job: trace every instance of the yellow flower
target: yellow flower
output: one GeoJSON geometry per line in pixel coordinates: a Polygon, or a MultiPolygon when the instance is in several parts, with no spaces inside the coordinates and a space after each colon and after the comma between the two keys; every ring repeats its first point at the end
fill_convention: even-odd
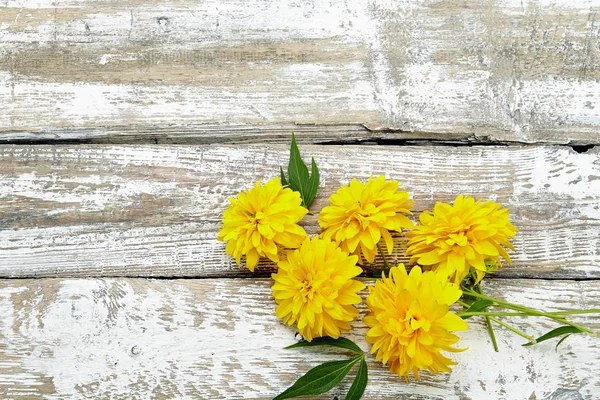
{"type": "Polygon", "coordinates": [[[459,194],[452,205],[440,202],[435,205],[433,212],[425,211],[420,216],[420,224],[406,235],[409,239],[408,246],[406,254],[411,256],[411,263],[415,262],[423,266],[428,266],[448,276],[458,284],[469,274],[470,267],[474,268],[477,275],[477,283],[483,278],[486,272],[491,271],[501,266],[500,255],[511,265],[510,257],[502,246],[515,250],[508,239],[514,236],[517,230],[509,221],[509,212],[498,204],[491,201],[481,202],[459,194]]]}
{"type": "Polygon", "coordinates": [[[460,298],[462,291],[444,276],[430,271],[423,273],[418,266],[414,267],[408,275],[403,264],[391,268],[387,278],[384,274],[381,280],[377,280],[374,287],[369,288],[370,293],[366,300],[367,305],[371,311],[363,320],[369,328],[365,340],[372,345],[371,353],[377,352],[376,359],[389,366],[391,372],[409,380],[408,374],[412,371],[415,378],[419,380],[419,369],[427,369],[433,373],[450,372],[449,366],[457,364],[440,353],[441,351],[457,352],[467,350],[450,347],[460,339],[449,331],[468,330],[468,325],[459,317],[449,311],[449,306],[460,298]]]}
{"type": "Polygon", "coordinates": [[[361,252],[369,263],[373,263],[377,250],[377,244],[383,237],[389,254],[393,252],[393,241],[390,231],[400,231],[404,228],[411,228],[414,224],[404,214],[411,214],[413,203],[407,192],[398,190],[399,183],[394,180],[386,181],[384,175],[374,179],[370,178],[365,184],[353,179],[349,186],[343,186],[330,197],[330,205],[323,208],[319,216],[319,224],[322,229],[321,237],[335,241],[342,250],[350,254],[358,255],[362,262],[361,252]]]}
{"type": "Polygon", "coordinates": [[[315,337],[327,336],[338,338],[343,330],[351,329],[349,323],[357,317],[358,311],[354,304],[361,303],[361,298],[356,293],[365,288],[365,284],[352,279],[362,272],[361,268],[356,266],[357,257],[345,254],[330,240],[315,238],[311,240],[307,237],[298,250],[288,253],[287,260],[278,262],[279,271],[271,276],[275,282],[272,288],[274,298],[277,304],[276,315],[289,325],[296,324],[300,334],[309,342],[315,337]]]}
{"type": "Polygon", "coordinates": [[[279,262],[279,252],[286,248],[298,248],[306,236],[304,229],[297,224],[306,214],[308,210],[300,205],[302,201],[299,193],[282,187],[279,178],[275,178],[260,187],[261,181],[257,182],[252,189],[239,193],[237,199],[229,198],[230,204],[223,214],[223,226],[218,235],[218,240],[227,242],[226,249],[227,253],[234,257],[239,266],[242,255],[246,255],[246,265],[252,272],[258,263],[260,257],[267,257],[274,262],[279,262]]]}

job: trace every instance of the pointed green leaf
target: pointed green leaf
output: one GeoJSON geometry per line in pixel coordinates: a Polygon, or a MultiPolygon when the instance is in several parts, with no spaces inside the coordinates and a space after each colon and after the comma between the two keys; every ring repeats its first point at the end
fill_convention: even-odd
{"type": "Polygon", "coordinates": [[[555,351],[559,350],[558,349],[558,348],[563,341],[572,335],[573,334],[568,334],[564,336],[558,341],[558,342],[555,347],[555,351]]]}
{"type": "Polygon", "coordinates": [[[330,346],[342,348],[347,349],[359,354],[363,354],[363,351],[355,343],[348,339],[341,337],[334,339],[330,337],[318,337],[320,338],[315,338],[310,342],[303,340],[291,345],[284,348],[289,349],[302,347],[325,346],[330,346]]]}
{"type": "Polygon", "coordinates": [[[565,325],[557,328],[543,335],[536,339],[536,343],[531,342],[523,344],[522,346],[528,346],[548,340],[561,335],[568,334],[583,332],[578,328],[569,325],[565,325]]]}
{"type": "Polygon", "coordinates": [[[307,182],[306,189],[307,194],[306,195],[305,204],[307,208],[308,208],[316,196],[318,189],[320,178],[318,169],[314,158],[312,158],[311,165],[311,175],[307,182]]]}
{"type": "Polygon", "coordinates": [[[314,395],[323,393],[328,391],[338,384],[348,373],[352,366],[364,357],[362,356],[357,356],[350,360],[336,361],[327,362],[313,368],[300,378],[290,387],[272,400],[280,400],[305,395],[314,395]]]}
{"type": "Polygon", "coordinates": [[[368,380],[368,368],[365,359],[363,357],[359,366],[358,372],[348,393],[345,398],[345,400],[360,400],[366,388],[368,380]]]}
{"type": "MultiPolygon", "coordinates": [[[[483,311],[488,307],[494,304],[494,302],[490,300],[481,299],[481,300],[476,301],[470,305],[470,307],[465,311],[466,313],[471,312],[478,312],[483,311]]],[[[472,317],[467,315],[468,316],[461,316],[462,319],[466,319],[472,317]]]]}
{"type": "Polygon", "coordinates": [[[307,167],[303,162],[295,139],[295,135],[292,133],[292,140],[290,148],[290,158],[288,167],[288,171],[290,187],[294,190],[300,192],[304,201],[305,197],[305,193],[302,192],[302,184],[308,181],[309,176],[307,167]]]}
{"type": "Polygon", "coordinates": [[[290,147],[290,157],[288,167],[288,178],[287,182],[282,168],[280,166],[280,172],[282,185],[288,185],[293,190],[299,192],[302,200],[302,205],[307,208],[308,208],[316,196],[320,180],[318,169],[313,157],[311,168],[311,175],[309,176],[308,168],[307,167],[302,160],[297,144],[294,133],[292,133],[292,139],[290,147]]]}
{"type": "Polygon", "coordinates": [[[288,182],[287,181],[282,167],[280,167],[280,178],[282,186],[289,186],[288,182]]]}

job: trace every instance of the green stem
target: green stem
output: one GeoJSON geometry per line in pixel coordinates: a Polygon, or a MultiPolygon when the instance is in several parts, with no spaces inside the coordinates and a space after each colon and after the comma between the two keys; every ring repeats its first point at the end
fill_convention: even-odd
{"type": "Polygon", "coordinates": [[[499,352],[499,350],[497,342],[494,331],[492,326],[491,321],[492,318],[488,316],[485,317],[487,327],[495,352],[499,352]]]}
{"type": "MultiPolygon", "coordinates": [[[[504,316],[520,316],[524,317],[531,316],[531,314],[524,312],[493,312],[484,311],[480,312],[463,312],[458,314],[464,316],[481,316],[485,315],[504,316]]],[[[553,316],[567,315],[574,314],[585,314],[592,313],[587,311],[592,311],[595,313],[600,313],[600,310],[576,310],[572,312],[570,311],[549,312],[543,313],[553,316]]],[[[563,320],[563,318],[557,317],[558,319],[563,320]]],[[[467,304],[464,306],[469,307],[469,305],[467,304]]]]}
{"type": "MultiPolygon", "coordinates": [[[[496,339],[490,320],[495,320],[488,316],[492,313],[485,311],[483,312],[467,312],[457,313],[458,316],[473,316],[478,315],[485,316],[486,320],[486,326],[492,342],[495,351],[499,353],[499,350],[496,339]]],[[[468,309],[470,305],[459,300],[458,299],[457,303],[468,309]]],[[[507,325],[498,320],[495,321],[503,326],[507,325]]],[[[513,330],[514,328],[506,326],[508,330],[513,330]]]]}
{"type": "Polygon", "coordinates": [[[579,314],[583,314],[600,313],[600,309],[590,309],[586,310],[581,310],[563,311],[551,312],[547,312],[547,314],[552,315],[569,315],[574,314],[572,315],[579,314]]]}
{"type": "MultiPolygon", "coordinates": [[[[495,351],[499,353],[499,351],[495,335],[492,324],[491,323],[491,318],[488,316],[485,317],[486,321],[486,325],[495,351]]],[[[475,286],[475,290],[479,291],[477,292],[481,294],[482,294],[481,288],[479,284],[478,284],[476,285],[475,286]]],[[[476,279],[476,277],[473,278],[476,279]]]]}
{"type": "Polygon", "coordinates": [[[500,320],[496,318],[490,316],[489,319],[493,321],[511,331],[518,335],[523,337],[527,339],[535,345],[536,341],[535,337],[529,335],[500,320]]]}
{"type": "MultiPolygon", "coordinates": [[[[535,338],[498,319],[492,316],[526,316],[526,314],[522,313],[494,312],[486,311],[480,312],[467,312],[457,313],[458,316],[487,316],[490,320],[523,337],[527,339],[531,342],[535,342],[535,338]]],[[[470,307],[470,305],[460,300],[456,302],[464,307],[470,307]]]]}
{"type": "Polygon", "coordinates": [[[526,317],[531,315],[525,313],[519,312],[500,312],[482,311],[478,311],[476,312],[461,312],[457,313],[457,315],[462,317],[477,316],[491,316],[489,317],[495,316],[493,317],[502,316],[519,316],[526,317]]]}
{"type": "Polygon", "coordinates": [[[458,300],[457,303],[462,306],[468,309],[470,306],[469,304],[464,302],[460,300],[458,300]]]}
{"type": "Polygon", "coordinates": [[[539,316],[548,318],[569,325],[589,334],[595,337],[600,337],[597,333],[581,325],[573,323],[558,315],[570,315],[565,312],[560,312],[557,316],[552,313],[544,312],[500,300],[486,296],[471,289],[468,289],[463,292],[471,296],[491,301],[501,306],[517,311],[519,311],[531,316],[539,316]]]}
{"type": "Polygon", "coordinates": [[[385,266],[387,271],[391,268],[381,247],[380,243],[378,241],[377,246],[378,250],[381,255],[385,266]]]}

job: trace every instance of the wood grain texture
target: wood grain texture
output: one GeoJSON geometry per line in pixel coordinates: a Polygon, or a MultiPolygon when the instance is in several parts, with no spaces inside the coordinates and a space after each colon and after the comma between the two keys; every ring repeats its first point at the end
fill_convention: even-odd
{"type": "MultiPolygon", "coordinates": [[[[321,350],[282,350],[296,341],[295,331],[275,318],[269,280],[223,279],[155,281],[142,279],[72,280],[37,279],[0,281],[0,302],[2,342],[0,349],[0,393],[4,399],[102,399],[117,398],[140,399],[208,399],[271,398],[293,383],[298,376],[319,363],[346,356],[321,350]]],[[[566,340],[556,353],[552,340],[527,349],[521,346],[523,339],[498,329],[500,352],[494,353],[482,322],[472,318],[469,330],[460,334],[460,344],[470,350],[451,356],[459,363],[450,374],[434,375],[424,372],[421,382],[406,383],[369,357],[369,383],[365,395],[366,399],[526,399],[595,399],[600,391],[600,378],[597,373],[600,356],[600,340],[589,336],[576,335],[566,340]]],[[[488,293],[536,307],[556,310],[570,308],[600,308],[600,283],[523,280],[501,281],[489,283],[485,289],[488,293]]],[[[537,336],[554,326],[537,319],[514,320],[517,327],[537,336]]],[[[359,319],[347,335],[366,351],[365,328],[359,319]]],[[[330,394],[314,398],[330,399],[335,395],[341,399],[350,386],[347,380],[330,394]]],[[[598,331],[600,324],[597,317],[580,317],[576,320],[598,331]]],[[[367,310],[361,305],[361,318],[367,310]]]]}
{"type": "MultiPolygon", "coordinates": [[[[197,145],[212,144],[224,145],[229,144],[280,144],[284,143],[289,144],[291,133],[293,131],[299,144],[376,144],[382,141],[412,141],[427,140],[427,134],[412,132],[373,131],[360,124],[341,125],[337,124],[326,125],[286,123],[282,124],[222,124],[152,125],[141,125],[89,128],[62,128],[44,129],[40,131],[7,131],[0,134],[0,144],[161,144],[193,144],[197,145]]],[[[478,139],[474,137],[465,138],[463,134],[446,134],[439,138],[443,143],[470,144],[478,139]]]]}
{"type": "Polygon", "coordinates": [[[110,135],[122,127],[125,135],[136,125],[153,126],[208,124],[278,125],[287,123],[316,124],[365,124],[372,129],[388,129],[416,132],[429,139],[455,135],[485,140],[556,143],[599,143],[600,27],[597,17],[600,7],[596,1],[471,1],[466,5],[460,2],[421,0],[416,1],[318,2],[306,0],[282,3],[259,0],[245,1],[216,0],[201,2],[187,0],[83,1],[6,1],[0,8],[0,135],[10,138],[49,133],[68,136],[74,133],[110,135]]]}
{"type": "MultiPolygon", "coordinates": [[[[288,146],[271,145],[217,146],[92,146],[0,146],[0,275],[6,277],[122,276],[188,277],[193,276],[238,276],[247,272],[243,266],[237,266],[224,251],[224,244],[216,241],[222,213],[231,197],[261,178],[269,179],[277,175],[279,166],[288,164],[288,146]]],[[[520,230],[514,241],[517,252],[512,255],[514,265],[499,272],[504,277],[534,277],[590,279],[600,277],[600,155],[596,149],[579,154],[567,147],[388,147],[358,146],[302,146],[303,156],[317,159],[322,175],[320,191],[312,209],[315,213],[328,204],[328,196],[353,178],[365,181],[371,175],[385,174],[389,179],[397,179],[415,200],[416,213],[432,208],[436,201],[452,201],[456,195],[463,193],[500,202],[510,209],[514,223],[520,230]]],[[[304,225],[309,234],[318,234],[317,215],[305,218],[304,225]]],[[[398,237],[395,262],[408,261],[402,257],[405,239],[398,237]]],[[[268,272],[273,268],[265,264],[259,271],[268,272]]]]}

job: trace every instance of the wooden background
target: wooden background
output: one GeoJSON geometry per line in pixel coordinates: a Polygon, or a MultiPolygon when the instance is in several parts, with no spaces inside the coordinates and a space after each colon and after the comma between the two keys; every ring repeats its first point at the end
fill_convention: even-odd
{"type": "MultiPolygon", "coordinates": [[[[0,11],[0,399],[269,399],[287,387],[304,371],[338,354],[281,350],[296,341],[295,331],[275,319],[269,274],[274,268],[265,262],[254,275],[228,257],[216,236],[227,199],[260,178],[270,179],[287,160],[291,132],[295,132],[305,157],[315,156],[322,172],[320,192],[311,210],[317,213],[341,184],[379,174],[399,180],[415,200],[417,213],[464,192],[507,205],[519,232],[515,239],[514,264],[487,281],[486,291],[509,300],[547,309],[600,308],[600,2],[591,0],[414,1],[119,0],[3,0],[0,11]]],[[[568,338],[556,353],[553,341],[524,349],[520,338],[499,330],[500,353],[493,353],[483,323],[472,318],[459,343],[470,350],[453,356],[459,363],[450,375],[423,374],[422,382],[407,384],[369,356],[370,379],[365,399],[469,399],[592,400],[600,398],[600,340],[581,335],[568,338]]],[[[514,320],[517,326],[537,336],[555,326],[542,320],[514,320]]],[[[361,320],[348,335],[367,351],[361,320]]],[[[351,383],[347,381],[320,399],[342,399],[351,383]]],[[[580,316],[574,319],[600,332],[599,316],[580,316]]],[[[318,234],[317,216],[304,219],[308,233],[318,234]]],[[[395,262],[403,261],[404,238],[398,236],[395,262]]]]}

